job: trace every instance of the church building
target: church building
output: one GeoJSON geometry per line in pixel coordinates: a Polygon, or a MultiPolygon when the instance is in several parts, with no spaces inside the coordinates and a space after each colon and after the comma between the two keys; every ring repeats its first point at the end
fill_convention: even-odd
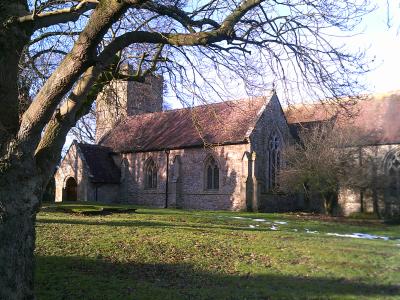
{"type": "MultiPolygon", "coordinates": [[[[294,125],[306,122],[322,121],[332,117],[313,109],[309,115],[300,110],[285,113],[276,94],[272,91],[261,97],[216,103],[187,108],[163,111],[163,80],[159,77],[147,77],[145,83],[116,81],[102,91],[96,102],[97,116],[96,145],[73,142],[56,173],[56,202],[77,200],[110,203],[125,203],[161,207],[170,207],[190,209],[267,211],[291,211],[303,209],[304,205],[301,197],[270,193],[278,184],[278,173],[284,162],[281,155],[285,145],[295,142],[294,125]]],[[[376,137],[361,147],[373,147],[379,154],[384,172],[395,172],[396,192],[400,191],[400,139],[400,122],[394,118],[400,113],[400,94],[370,100],[371,105],[365,104],[365,115],[360,114],[359,125],[375,133],[376,137]],[[389,127],[391,120],[397,124],[389,127]]],[[[368,195],[362,195],[357,191],[342,191],[340,201],[345,215],[359,210],[361,201],[368,207],[368,195]]],[[[398,200],[391,200],[397,208],[398,200]]],[[[384,203],[385,194],[380,201],[384,203]]]]}

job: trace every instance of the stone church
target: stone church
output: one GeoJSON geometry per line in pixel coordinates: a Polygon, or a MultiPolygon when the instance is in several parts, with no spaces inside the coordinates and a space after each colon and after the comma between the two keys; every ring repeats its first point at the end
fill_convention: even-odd
{"type": "MultiPolygon", "coordinates": [[[[204,105],[188,108],[163,111],[163,80],[158,77],[147,77],[145,83],[115,81],[101,92],[96,102],[97,125],[95,145],[73,142],[55,174],[56,188],[56,202],[76,200],[111,203],[126,203],[159,207],[218,210],[287,211],[304,209],[304,202],[301,197],[288,196],[271,193],[278,183],[278,173],[284,162],[281,157],[282,148],[295,141],[297,124],[325,121],[333,117],[317,106],[307,110],[301,109],[284,112],[275,92],[270,92],[262,97],[204,105]]],[[[378,195],[381,209],[385,209],[389,203],[394,211],[399,210],[398,197],[400,189],[400,122],[397,117],[400,113],[400,94],[389,94],[363,101],[354,123],[371,133],[368,141],[358,147],[375,152],[382,171],[394,175],[390,193],[378,195]]],[[[344,215],[359,211],[361,207],[367,211],[371,209],[371,195],[365,192],[341,190],[339,200],[344,215]]]]}

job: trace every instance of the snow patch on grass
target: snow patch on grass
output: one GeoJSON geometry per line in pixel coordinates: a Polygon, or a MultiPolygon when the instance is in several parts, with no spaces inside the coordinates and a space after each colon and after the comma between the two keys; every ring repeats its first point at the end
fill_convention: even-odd
{"type": "MultiPolygon", "coordinates": [[[[253,218],[237,216],[232,216],[234,217],[229,217],[231,218],[241,220],[245,220],[257,222],[261,222],[267,224],[272,224],[267,219],[261,218],[253,218]]],[[[285,225],[289,223],[285,221],[272,221],[273,224],[285,225]]],[[[222,216],[218,216],[218,218],[224,217],[222,216]]]]}
{"type": "Polygon", "coordinates": [[[283,221],[274,221],[274,223],[282,225],[284,225],[289,224],[287,222],[283,221]]]}
{"type": "Polygon", "coordinates": [[[359,233],[345,234],[331,233],[327,233],[327,235],[334,236],[343,237],[347,237],[361,239],[375,240],[376,239],[382,239],[386,241],[389,240],[389,237],[383,236],[378,236],[369,234],[359,233]]]}
{"type": "Polygon", "coordinates": [[[238,216],[235,216],[231,218],[238,219],[249,220],[253,220],[251,218],[247,218],[238,216]]]}

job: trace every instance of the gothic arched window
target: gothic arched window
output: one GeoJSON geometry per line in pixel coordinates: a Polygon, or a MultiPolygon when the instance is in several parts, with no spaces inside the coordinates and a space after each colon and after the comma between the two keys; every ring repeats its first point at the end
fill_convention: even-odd
{"type": "Polygon", "coordinates": [[[268,174],[269,188],[272,189],[276,188],[278,185],[278,178],[279,172],[281,165],[281,142],[279,136],[276,134],[272,134],[269,140],[268,145],[268,174]]]}
{"type": "Polygon", "coordinates": [[[129,170],[129,163],[127,159],[125,158],[124,158],[121,163],[121,171],[120,169],[121,174],[120,181],[123,182],[126,180],[127,174],[129,172],[128,168],[129,170]]]}
{"type": "Polygon", "coordinates": [[[386,170],[388,177],[388,188],[387,192],[390,197],[398,197],[399,194],[400,196],[400,151],[393,153],[388,156],[386,162],[386,170]]]}
{"type": "Polygon", "coordinates": [[[207,190],[218,190],[219,188],[219,168],[214,158],[210,157],[206,162],[205,167],[205,186],[207,190]]]}
{"type": "Polygon", "coordinates": [[[180,155],[176,155],[174,158],[173,163],[171,175],[172,175],[172,180],[178,180],[180,178],[181,174],[181,159],[180,155]]]}
{"type": "Polygon", "coordinates": [[[152,159],[149,159],[146,164],[145,167],[145,188],[149,189],[153,189],[157,188],[157,169],[156,165],[152,159]]]}

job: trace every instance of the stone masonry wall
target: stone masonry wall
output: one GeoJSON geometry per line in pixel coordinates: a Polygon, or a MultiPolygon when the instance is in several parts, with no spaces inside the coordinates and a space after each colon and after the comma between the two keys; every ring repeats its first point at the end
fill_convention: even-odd
{"type": "Polygon", "coordinates": [[[127,113],[129,116],[134,115],[152,112],[157,112],[162,111],[163,97],[163,78],[159,76],[147,76],[144,83],[135,82],[131,81],[127,83],[127,95],[128,99],[127,106],[127,113]]]}
{"type": "Polygon", "coordinates": [[[148,76],[144,83],[129,81],[124,81],[116,80],[107,85],[99,95],[96,100],[96,143],[98,143],[105,134],[110,130],[121,120],[128,116],[145,113],[152,112],[162,111],[163,95],[163,78],[158,76],[148,76]]]}
{"type": "Polygon", "coordinates": [[[90,184],[93,188],[93,190],[94,194],[89,199],[89,201],[94,201],[102,203],[120,203],[119,192],[120,187],[119,184],[94,184],[92,183],[90,184]],[[97,193],[96,191],[97,188],[97,193]]]}
{"type": "Polygon", "coordinates": [[[128,83],[125,81],[112,81],[109,85],[105,86],[102,91],[98,96],[96,100],[96,143],[98,143],[103,136],[116,125],[119,121],[123,119],[127,116],[127,112],[126,108],[127,104],[127,91],[128,83]]]}
{"type": "Polygon", "coordinates": [[[266,106],[264,111],[256,125],[254,130],[250,137],[251,145],[251,151],[255,151],[256,155],[255,172],[257,179],[259,194],[259,200],[258,209],[266,211],[285,211],[298,209],[298,199],[295,197],[282,197],[278,195],[271,195],[269,190],[268,181],[269,183],[268,171],[269,139],[274,132],[279,136],[282,143],[281,147],[282,149],[287,145],[293,142],[286,119],[278,98],[275,94],[266,106]]]}
{"type": "MultiPolygon", "coordinates": [[[[291,136],[281,107],[277,97],[273,96],[262,113],[250,138],[251,144],[238,145],[220,146],[209,149],[200,148],[175,150],[169,152],[169,171],[168,202],[170,206],[194,209],[225,210],[242,210],[249,209],[249,192],[259,203],[254,204],[250,209],[255,209],[274,210],[289,210],[298,208],[297,198],[273,196],[269,195],[265,183],[267,182],[268,140],[272,132],[278,132],[284,144],[291,143],[291,136]],[[220,189],[216,191],[207,191],[204,186],[205,180],[205,161],[209,155],[213,155],[220,166],[220,189]],[[255,165],[256,187],[248,181],[253,164],[255,165]],[[180,173],[179,179],[173,178],[172,171],[178,168],[180,173]],[[179,166],[174,166],[174,160],[179,155],[179,166]]],[[[162,207],[165,205],[166,177],[166,163],[167,155],[163,150],[158,152],[138,153],[125,154],[122,165],[125,170],[121,170],[123,181],[120,192],[122,201],[132,203],[162,207]],[[151,157],[159,168],[157,189],[148,190],[144,188],[144,164],[151,157]]]]}
{"type": "Polygon", "coordinates": [[[56,190],[55,197],[55,202],[61,202],[66,200],[65,185],[68,178],[73,177],[77,183],[77,201],[84,201],[108,203],[117,202],[119,201],[119,184],[108,184],[92,183],[90,180],[90,173],[85,163],[84,156],[80,153],[79,148],[74,141],[57,171],[55,175],[56,190]]]}
{"type": "Polygon", "coordinates": [[[60,202],[65,200],[65,184],[68,178],[72,177],[76,180],[77,184],[77,196],[79,201],[89,201],[94,192],[89,180],[89,176],[88,171],[82,159],[82,156],[79,152],[75,143],[73,143],[70,148],[63,160],[55,175],[56,190],[55,197],[55,202],[60,202]]]}
{"type": "MultiPolygon", "coordinates": [[[[192,209],[219,210],[245,210],[245,204],[241,198],[240,191],[241,184],[240,180],[243,167],[242,160],[244,153],[249,150],[249,144],[219,146],[208,149],[199,148],[171,150],[168,156],[169,181],[168,206],[192,209]],[[219,191],[210,191],[205,189],[205,163],[211,154],[220,167],[219,191]]],[[[121,198],[126,203],[164,207],[166,196],[166,180],[167,154],[163,151],[152,152],[124,154],[122,165],[124,169],[122,173],[121,198]],[[158,183],[156,189],[146,189],[144,185],[144,165],[149,158],[153,159],[158,168],[158,183]]]]}
{"type": "MultiPolygon", "coordinates": [[[[374,173],[377,179],[375,193],[371,187],[362,191],[358,189],[354,190],[346,188],[341,188],[339,194],[339,204],[340,214],[349,215],[353,213],[357,213],[361,211],[361,205],[363,208],[364,212],[373,212],[373,202],[375,196],[381,214],[385,214],[385,210],[387,210],[387,205],[390,200],[386,194],[387,180],[385,176],[385,160],[388,154],[393,150],[400,149],[399,145],[377,145],[375,146],[366,146],[361,148],[361,155],[363,164],[368,164],[369,172],[374,173]],[[373,165],[373,164],[375,164],[375,169],[373,165]]],[[[400,199],[395,199],[395,202],[399,203],[400,199]]],[[[360,162],[360,156],[356,159],[360,162]]]]}

